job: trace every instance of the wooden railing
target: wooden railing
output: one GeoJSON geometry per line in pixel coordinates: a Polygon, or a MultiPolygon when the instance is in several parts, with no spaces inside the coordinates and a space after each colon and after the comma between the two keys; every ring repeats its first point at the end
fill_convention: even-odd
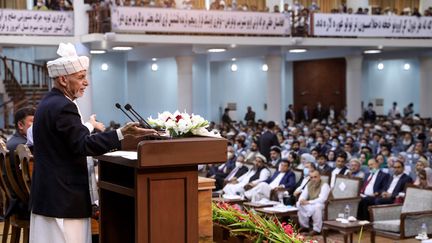
{"type": "Polygon", "coordinates": [[[48,88],[50,79],[46,67],[43,65],[12,59],[5,57],[1,57],[0,78],[3,81],[5,90],[9,99],[0,104],[0,114],[3,113],[5,129],[9,129],[9,120],[10,112],[14,112],[18,109],[27,106],[36,106],[44,93],[48,88]]]}

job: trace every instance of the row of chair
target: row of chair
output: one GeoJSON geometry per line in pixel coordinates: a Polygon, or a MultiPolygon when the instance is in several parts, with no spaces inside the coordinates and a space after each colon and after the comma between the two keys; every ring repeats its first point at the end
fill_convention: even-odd
{"type": "Polygon", "coordinates": [[[33,159],[30,149],[25,145],[19,145],[14,152],[8,151],[4,142],[0,142],[0,191],[2,199],[4,216],[5,214],[3,233],[2,243],[7,243],[10,227],[12,227],[10,243],[20,242],[21,228],[23,231],[23,242],[25,243],[29,241],[29,212],[26,208],[29,202],[31,176],[33,165],[33,159]],[[8,208],[16,205],[21,204],[21,207],[24,207],[24,212],[16,211],[7,212],[8,208]],[[10,156],[14,156],[14,166],[10,161],[10,156]]]}

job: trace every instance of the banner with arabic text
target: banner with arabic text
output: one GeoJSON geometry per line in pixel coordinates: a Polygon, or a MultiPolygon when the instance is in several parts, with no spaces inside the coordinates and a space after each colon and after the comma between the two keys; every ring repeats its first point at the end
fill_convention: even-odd
{"type": "Polygon", "coordinates": [[[432,37],[432,17],[400,16],[370,15],[342,14],[325,14],[315,13],[313,19],[313,35],[318,36],[349,36],[372,37],[432,37]]]}
{"type": "Polygon", "coordinates": [[[0,34],[37,35],[49,35],[62,36],[73,35],[74,26],[73,15],[73,11],[69,11],[65,12],[57,11],[16,10],[10,9],[0,9],[0,34]]]}
{"type": "Polygon", "coordinates": [[[224,34],[247,34],[270,35],[290,35],[290,27],[289,16],[284,14],[251,12],[230,11],[183,10],[177,9],[150,8],[132,7],[116,7],[111,9],[111,13],[112,31],[117,32],[142,33],[149,32],[184,33],[201,33],[224,34]]]}

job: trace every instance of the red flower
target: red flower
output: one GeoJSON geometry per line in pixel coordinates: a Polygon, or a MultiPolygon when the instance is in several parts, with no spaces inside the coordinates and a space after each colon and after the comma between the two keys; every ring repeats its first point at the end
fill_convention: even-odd
{"type": "Polygon", "coordinates": [[[288,236],[292,236],[294,232],[293,228],[291,224],[288,224],[284,222],[283,224],[282,222],[282,226],[285,232],[288,236]]]}
{"type": "Polygon", "coordinates": [[[183,119],[181,115],[180,114],[176,116],[176,123],[178,123],[180,119],[183,119]]]}

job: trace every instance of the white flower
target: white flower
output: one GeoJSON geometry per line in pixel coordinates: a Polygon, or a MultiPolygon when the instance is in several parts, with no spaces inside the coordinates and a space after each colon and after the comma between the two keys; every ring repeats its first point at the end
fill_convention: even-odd
{"type": "Polygon", "coordinates": [[[194,114],[190,115],[185,112],[182,113],[177,110],[173,113],[166,111],[158,114],[158,118],[154,119],[151,117],[148,118],[148,122],[153,126],[157,126],[164,129],[168,133],[172,136],[182,136],[189,133],[200,136],[220,137],[220,134],[217,132],[210,132],[205,128],[208,127],[209,122],[202,117],[194,114]]]}

